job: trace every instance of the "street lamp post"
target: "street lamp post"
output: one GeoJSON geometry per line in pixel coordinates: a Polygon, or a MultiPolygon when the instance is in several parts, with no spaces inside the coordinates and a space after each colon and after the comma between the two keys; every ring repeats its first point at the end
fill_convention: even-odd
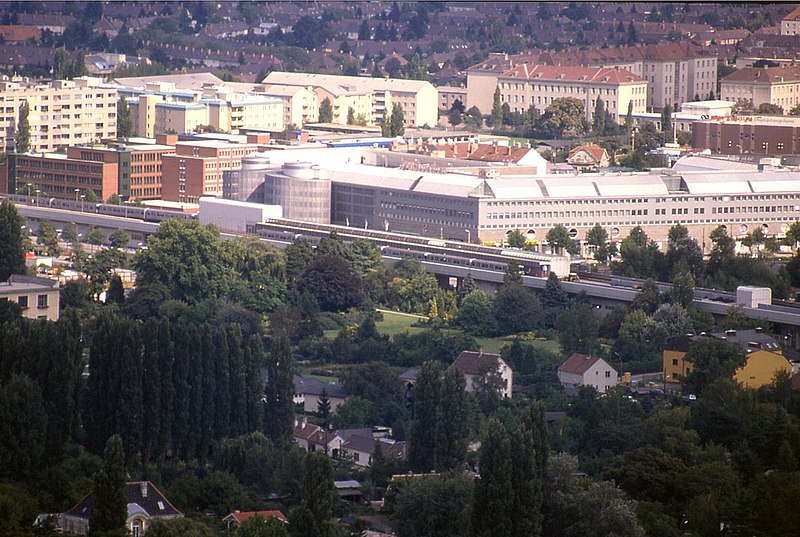
{"type": "Polygon", "coordinates": [[[79,194],[80,190],[79,188],[75,188],[74,190],[75,194],[75,201],[77,202],[79,198],[79,194]]]}
{"type": "Polygon", "coordinates": [[[470,243],[471,243],[471,230],[467,229],[463,230],[466,232],[467,236],[467,242],[470,243]]]}
{"type": "Polygon", "coordinates": [[[80,195],[81,205],[81,212],[84,212],[84,201],[86,196],[84,195],[80,195]]]}

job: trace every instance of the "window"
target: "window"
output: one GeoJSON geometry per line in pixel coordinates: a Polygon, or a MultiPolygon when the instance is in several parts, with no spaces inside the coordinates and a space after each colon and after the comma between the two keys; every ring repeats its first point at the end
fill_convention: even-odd
{"type": "Polygon", "coordinates": [[[672,364],[673,366],[677,366],[678,364],[678,359],[672,359],[672,364]]]}
{"type": "Polygon", "coordinates": [[[20,295],[22,296],[18,296],[18,300],[17,301],[18,305],[22,308],[27,308],[28,306],[28,296],[26,295],[20,295]]]}
{"type": "Polygon", "coordinates": [[[605,377],[608,378],[612,377],[611,376],[611,372],[610,371],[606,371],[605,373],[605,377]]]}
{"type": "Polygon", "coordinates": [[[47,308],[48,306],[48,296],[45,294],[41,294],[37,296],[37,307],[40,308],[47,308]]]}

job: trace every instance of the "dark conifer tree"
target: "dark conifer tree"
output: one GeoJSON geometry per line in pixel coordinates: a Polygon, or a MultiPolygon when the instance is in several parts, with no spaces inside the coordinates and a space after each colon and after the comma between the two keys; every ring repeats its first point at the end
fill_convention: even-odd
{"type": "Polygon", "coordinates": [[[207,323],[200,326],[200,343],[202,350],[203,392],[203,410],[201,416],[201,436],[203,437],[206,450],[212,443],[215,438],[215,434],[214,427],[215,423],[216,401],[216,384],[215,371],[216,349],[213,332],[211,326],[207,323]]]}
{"type": "Polygon", "coordinates": [[[194,366],[192,362],[192,349],[196,343],[189,325],[180,322],[176,329],[174,341],[174,358],[172,374],[174,393],[172,424],[173,429],[172,438],[174,449],[182,458],[186,459],[191,448],[190,435],[190,428],[191,420],[190,411],[191,389],[189,382],[190,369],[194,366]]]}
{"type": "Polygon", "coordinates": [[[267,360],[267,378],[265,390],[265,419],[264,428],[267,435],[277,446],[286,447],[291,445],[294,418],[294,404],[293,400],[294,388],[293,365],[291,349],[287,333],[283,330],[276,334],[273,334],[269,356],[267,360]]]}
{"type": "Polygon", "coordinates": [[[263,347],[260,336],[256,334],[250,337],[248,344],[245,350],[246,390],[247,432],[254,432],[260,430],[263,422],[263,407],[262,398],[264,394],[264,385],[261,372],[265,360],[263,347]]]}
{"type": "Polygon", "coordinates": [[[435,361],[428,361],[423,364],[419,372],[413,389],[412,418],[411,432],[409,444],[409,459],[412,469],[421,472],[431,471],[434,467],[436,447],[436,436],[437,411],[441,390],[441,378],[442,372],[440,363],[435,361]]]}
{"type": "Polygon", "coordinates": [[[317,452],[307,454],[305,462],[305,474],[301,504],[296,510],[290,520],[290,534],[294,537],[331,537],[336,534],[335,529],[330,522],[333,515],[333,500],[335,492],[333,481],[333,472],[329,456],[317,452]]]}
{"type": "Polygon", "coordinates": [[[161,416],[158,441],[158,454],[159,460],[163,459],[166,452],[172,444],[173,440],[172,435],[174,420],[175,387],[173,383],[174,357],[173,335],[170,323],[167,319],[162,319],[158,327],[159,370],[161,379],[161,389],[160,396],[161,416]]]}
{"type": "Polygon", "coordinates": [[[142,385],[143,387],[141,343],[138,325],[128,319],[117,317],[118,333],[120,340],[121,351],[118,356],[119,366],[117,373],[116,392],[117,423],[113,432],[122,434],[125,439],[126,453],[129,459],[134,453],[140,453],[142,448],[143,402],[142,385]]]}
{"type": "Polygon", "coordinates": [[[456,469],[463,465],[467,450],[468,439],[464,377],[458,370],[451,366],[445,371],[441,381],[439,399],[436,411],[436,444],[434,454],[434,465],[436,471],[446,471],[456,469]]]}
{"type": "Polygon", "coordinates": [[[11,274],[22,274],[26,273],[22,231],[24,221],[19,215],[14,204],[7,200],[3,200],[0,204],[0,281],[6,281],[11,274]]]}
{"type": "Polygon", "coordinates": [[[94,484],[94,502],[90,516],[90,536],[103,536],[109,534],[117,534],[124,531],[127,517],[127,501],[123,491],[126,480],[125,458],[122,440],[118,434],[108,438],[104,452],[103,468],[95,475],[94,484]]]}
{"type": "Polygon", "coordinates": [[[153,456],[157,456],[162,418],[162,378],[160,368],[159,332],[161,323],[167,321],[150,318],[145,322],[142,335],[143,343],[142,370],[143,414],[142,433],[142,464],[148,464],[153,456]]]}
{"type": "Polygon", "coordinates": [[[214,364],[215,390],[215,415],[214,434],[215,438],[223,438],[229,436],[231,409],[230,378],[229,362],[229,350],[227,336],[224,327],[217,327],[214,332],[214,341],[216,353],[214,364]]]}
{"type": "Polygon", "coordinates": [[[472,534],[476,537],[513,537],[520,534],[515,532],[512,518],[513,500],[512,477],[516,471],[511,458],[511,440],[502,423],[493,418],[489,421],[481,443],[479,465],[480,477],[475,481],[472,520],[472,534]]]}
{"type": "Polygon", "coordinates": [[[247,433],[247,411],[246,398],[247,394],[246,373],[243,355],[241,330],[238,324],[232,324],[226,328],[229,351],[229,369],[231,404],[231,413],[229,419],[231,429],[230,436],[236,437],[247,433]]]}

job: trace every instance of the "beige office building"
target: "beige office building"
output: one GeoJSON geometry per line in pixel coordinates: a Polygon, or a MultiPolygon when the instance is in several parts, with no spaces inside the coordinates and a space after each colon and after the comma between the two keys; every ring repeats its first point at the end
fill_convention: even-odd
{"type": "Polygon", "coordinates": [[[23,101],[29,105],[30,151],[45,152],[59,150],[74,145],[89,143],[116,136],[117,122],[117,92],[115,88],[101,82],[99,78],[83,77],[72,80],[57,80],[48,84],[36,83],[20,77],[1,77],[0,82],[0,142],[4,151],[14,152],[14,134],[18,127],[19,109],[23,101]]]}
{"type": "Polygon", "coordinates": [[[764,103],[781,106],[786,113],[800,104],[800,66],[783,66],[785,67],[763,68],[750,67],[737,70],[726,77],[721,82],[720,96],[722,100],[751,105],[755,108],[764,103]]]}
{"type": "Polygon", "coordinates": [[[317,96],[317,100],[320,104],[326,97],[330,99],[334,110],[334,122],[346,123],[349,108],[353,107],[355,116],[363,114],[369,126],[383,121],[385,116],[389,115],[394,104],[398,104],[403,108],[405,125],[409,127],[435,126],[438,120],[438,92],[434,86],[425,81],[300,73],[272,72],[262,82],[270,87],[283,86],[295,86],[313,88],[317,96]]]}
{"type": "Polygon", "coordinates": [[[647,96],[647,82],[642,78],[622,69],[610,68],[592,68],[522,64],[498,76],[498,86],[500,90],[501,102],[508,104],[512,112],[524,113],[531,105],[542,112],[558,98],[574,98],[580,100],[584,105],[587,121],[591,121],[594,114],[596,98],[602,98],[606,110],[617,123],[623,122],[628,109],[629,102],[633,102],[633,113],[645,112],[647,96]]]}

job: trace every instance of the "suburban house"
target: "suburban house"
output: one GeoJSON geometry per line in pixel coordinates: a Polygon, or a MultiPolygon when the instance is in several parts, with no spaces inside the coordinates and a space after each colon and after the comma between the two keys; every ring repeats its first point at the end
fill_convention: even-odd
{"type": "Polygon", "coordinates": [[[618,384],[619,380],[619,373],[602,358],[574,352],[566,361],[559,366],[557,373],[560,382],[566,393],[573,395],[577,393],[578,388],[582,386],[590,386],[594,388],[600,393],[605,393],[610,388],[618,384]]]}
{"type": "Polygon", "coordinates": [[[377,428],[345,429],[336,431],[337,435],[343,439],[341,457],[360,467],[369,467],[372,463],[373,457],[379,445],[384,457],[394,459],[404,459],[406,455],[406,442],[398,442],[388,437],[392,430],[377,428]]]}
{"type": "Polygon", "coordinates": [[[610,160],[608,153],[605,148],[595,144],[587,144],[578,146],[570,150],[567,160],[569,164],[580,169],[595,170],[601,168],[605,168],[609,166],[610,160]]]}
{"type": "Polygon", "coordinates": [[[490,376],[497,375],[499,392],[503,398],[511,397],[513,376],[512,370],[499,354],[470,351],[462,351],[453,364],[456,369],[464,375],[466,383],[466,391],[471,392],[475,390],[477,385],[483,382],[491,381],[490,376]]]}
{"type": "Polygon", "coordinates": [[[335,413],[336,409],[347,399],[347,395],[342,385],[330,382],[326,383],[317,379],[296,374],[294,377],[294,384],[295,388],[294,401],[297,404],[302,404],[304,411],[314,413],[318,411],[318,407],[319,401],[324,392],[330,402],[331,413],[335,413]]]}
{"type": "Polygon", "coordinates": [[[725,332],[695,335],[680,336],[670,341],[663,352],[663,367],[666,380],[670,382],[678,382],[693,370],[693,364],[684,358],[692,345],[699,337],[710,337],[740,345],[746,353],[746,364],[735,371],[733,377],[736,381],[746,387],[757,388],[771,383],[778,372],[792,373],[792,365],[783,354],[783,350],[774,338],[764,333],[760,327],[753,330],[729,330],[725,332]]]}
{"type": "Polygon", "coordinates": [[[331,431],[327,431],[316,425],[308,423],[304,415],[301,419],[295,419],[293,434],[293,438],[300,448],[308,452],[315,452],[320,451],[330,455],[333,459],[338,459],[340,450],[342,445],[342,439],[335,433],[331,431]]]}
{"type": "MultiPolygon", "coordinates": [[[[182,518],[183,514],[177,510],[151,482],[147,481],[127,482],[124,487],[124,494],[127,500],[127,512],[126,527],[131,537],[142,537],[153,520],[158,518],[167,519],[182,518]]],[[[89,523],[95,499],[93,493],[89,493],[67,512],[58,515],[57,529],[64,533],[78,535],[87,535],[89,531],[89,523]]]]}
{"type": "Polygon", "coordinates": [[[288,519],[281,511],[277,510],[251,511],[240,511],[236,510],[223,518],[222,521],[226,523],[228,531],[229,531],[238,527],[246,520],[252,517],[257,516],[267,520],[271,518],[275,518],[288,525],[288,519]]]}
{"type": "Polygon", "coordinates": [[[370,467],[378,444],[385,458],[398,459],[405,459],[408,444],[390,439],[391,429],[380,427],[327,431],[316,425],[308,423],[306,418],[295,420],[293,438],[300,448],[309,452],[324,452],[334,459],[349,462],[359,467],[370,467]]]}

